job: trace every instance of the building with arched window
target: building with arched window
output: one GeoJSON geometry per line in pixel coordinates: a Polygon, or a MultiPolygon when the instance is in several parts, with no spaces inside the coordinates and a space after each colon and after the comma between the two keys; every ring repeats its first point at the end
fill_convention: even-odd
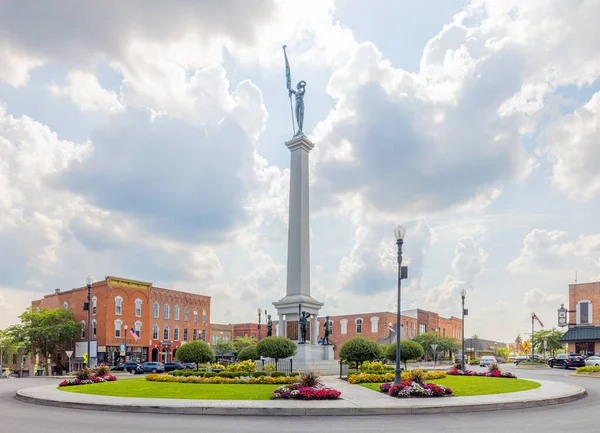
{"type": "MultiPolygon", "coordinates": [[[[87,351],[87,338],[89,332],[91,351],[90,362],[92,366],[101,363],[116,365],[128,359],[139,361],[171,361],[176,350],[183,342],[191,340],[190,329],[195,329],[196,339],[210,339],[210,297],[179,291],[156,287],[151,283],[116,277],[108,277],[92,284],[92,301],[90,306],[92,316],[91,327],[88,331],[87,312],[81,307],[87,300],[87,287],[83,285],[75,289],[63,291],[59,289],[39,300],[32,302],[32,308],[37,309],[48,308],[52,309],[63,308],[72,311],[76,320],[82,324],[81,335],[73,343],[72,367],[83,366],[83,356],[87,351]],[[199,321],[199,312],[203,314],[199,321]],[[190,326],[190,319],[195,321],[190,326]],[[134,339],[133,332],[138,338],[134,339]],[[190,317],[192,311],[194,316],[190,317]]],[[[67,360],[67,356],[63,353],[61,358],[67,360]]],[[[61,365],[59,369],[66,369],[66,365],[61,365]]]]}

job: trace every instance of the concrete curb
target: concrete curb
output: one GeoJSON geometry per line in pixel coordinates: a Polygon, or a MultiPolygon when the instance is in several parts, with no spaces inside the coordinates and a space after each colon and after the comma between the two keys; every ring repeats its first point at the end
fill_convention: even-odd
{"type": "MultiPolygon", "coordinates": [[[[16,392],[16,399],[27,403],[66,408],[103,411],[192,415],[285,416],[350,416],[458,413],[520,409],[546,406],[571,402],[584,398],[588,394],[583,387],[577,385],[576,390],[556,397],[548,398],[514,399],[504,402],[486,402],[473,404],[461,399],[467,399],[471,397],[456,397],[435,399],[446,404],[430,405],[419,404],[419,399],[414,399],[415,405],[395,406],[388,405],[374,406],[358,405],[352,402],[344,400],[313,402],[285,401],[277,400],[277,407],[264,406],[265,401],[221,401],[215,406],[215,402],[207,400],[204,406],[200,400],[189,400],[197,406],[177,406],[173,403],[182,400],[160,399],[153,399],[146,404],[128,403],[126,398],[103,397],[113,399],[111,403],[71,401],[62,401],[58,393],[56,398],[41,398],[28,391],[36,388],[22,389],[16,392]],[[290,403],[288,408],[285,403],[290,403]]],[[[519,393],[511,393],[515,398],[519,393]]],[[[270,400],[268,404],[276,403],[270,400]]],[[[56,390],[59,393],[65,392],[56,390]]]]}
{"type": "Polygon", "coordinates": [[[600,374],[586,374],[569,373],[565,375],[567,376],[582,378],[600,378],[600,374]]]}

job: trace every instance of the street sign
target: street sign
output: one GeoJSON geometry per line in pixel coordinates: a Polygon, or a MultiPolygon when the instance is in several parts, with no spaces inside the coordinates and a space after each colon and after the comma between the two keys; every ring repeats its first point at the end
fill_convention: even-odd
{"type": "Polygon", "coordinates": [[[431,348],[432,347],[435,352],[438,346],[438,344],[431,344],[431,348]]]}
{"type": "Polygon", "coordinates": [[[545,340],[543,340],[543,345],[544,349],[547,349],[547,341],[545,340]]]}
{"type": "Polygon", "coordinates": [[[73,354],[73,351],[71,350],[67,350],[69,351],[65,351],[65,352],[68,357],[69,360],[73,354]]]}
{"type": "Polygon", "coordinates": [[[125,344],[120,344],[120,351],[123,352],[127,349],[126,348],[125,344]]]}

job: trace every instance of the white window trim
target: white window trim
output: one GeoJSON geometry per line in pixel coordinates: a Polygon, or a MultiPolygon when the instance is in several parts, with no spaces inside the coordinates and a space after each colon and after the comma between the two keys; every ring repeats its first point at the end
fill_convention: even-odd
{"type": "Polygon", "coordinates": [[[593,305],[591,301],[592,300],[580,300],[577,302],[576,309],[576,323],[579,325],[590,325],[594,323],[593,320],[593,305]],[[581,323],[580,308],[580,304],[582,303],[588,303],[588,320],[590,320],[586,323],[581,323]]]}
{"type": "Polygon", "coordinates": [[[115,299],[115,314],[118,315],[122,315],[123,309],[123,298],[120,296],[116,296],[115,299]],[[118,312],[118,308],[120,307],[120,312],[118,312]],[[120,304],[119,302],[120,300],[120,304]]]}
{"type": "Polygon", "coordinates": [[[138,297],[135,301],[135,313],[136,317],[142,317],[142,312],[143,300],[139,298],[138,297]],[[138,316],[138,303],[139,305],[139,312],[140,314],[138,316]]]}
{"type": "Polygon", "coordinates": [[[97,330],[97,322],[94,318],[94,320],[92,320],[92,338],[96,338],[97,330]]]}
{"type": "Polygon", "coordinates": [[[355,319],[355,332],[358,336],[360,334],[361,336],[363,333],[364,321],[362,317],[360,317],[355,319]],[[361,328],[361,332],[359,334],[358,330],[358,325],[360,319],[361,328]]]}
{"type": "Polygon", "coordinates": [[[86,338],[87,331],[88,331],[86,322],[84,321],[86,320],[81,320],[81,324],[83,325],[81,333],[81,339],[86,338]]]}
{"type": "Polygon", "coordinates": [[[122,320],[118,319],[117,318],[114,322],[115,327],[114,336],[119,339],[123,337],[122,328],[122,324],[123,324],[122,320]],[[119,329],[119,333],[120,335],[118,338],[116,335],[116,330],[119,329]]]}
{"type": "Polygon", "coordinates": [[[69,303],[65,301],[64,303],[63,301],[63,307],[66,311],[67,309],[68,311],[69,303]]]}
{"type": "Polygon", "coordinates": [[[174,341],[179,341],[180,337],[180,330],[178,326],[176,326],[173,331],[173,337],[174,341]]]}
{"type": "Polygon", "coordinates": [[[204,308],[202,311],[202,323],[207,323],[207,318],[206,311],[204,308]]]}
{"type": "Polygon", "coordinates": [[[347,333],[347,326],[348,320],[346,319],[341,319],[340,322],[341,329],[341,333],[342,335],[346,335],[347,333]]]}
{"type": "Polygon", "coordinates": [[[378,333],[378,327],[379,317],[375,316],[374,316],[370,318],[371,324],[371,332],[374,333],[378,333]]]}
{"type": "Polygon", "coordinates": [[[193,321],[194,323],[198,323],[199,319],[199,312],[197,308],[195,308],[193,312],[193,321]]]}
{"type": "Polygon", "coordinates": [[[134,324],[134,329],[136,332],[137,333],[139,329],[139,332],[138,337],[141,338],[141,334],[142,322],[140,321],[136,321],[134,324]]]}
{"type": "Polygon", "coordinates": [[[169,341],[170,339],[170,329],[168,325],[166,325],[163,329],[163,340],[165,341],[169,341]]]}
{"type": "Polygon", "coordinates": [[[164,319],[170,319],[170,305],[168,304],[164,304],[163,308],[164,312],[163,310],[164,319]]]}
{"type": "Polygon", "coordinates": [[[96,315],[97,311],[97,297],[95,296],[93,297],[92,298],[92,314],[95,315],[96,315]]]}
{"type": "Polygon", "coordinates": [[[179,305],[175,305],[174,310],[174,320],[179,321],[180,319],[180,309],[179,305]]]}
{"type": "Polygon", "coordinates": [[[159,340],[160,334],[160,329],[158,325],[156,324],[155,324],[152,329],[152,340],[159,340]],[[155,337],[156,334],[156,339],[155,337]]]}
{"type": "Polygon", "coordinates": [[[189,322],[189,307],[186,306],[184,309],[184,321],[189,322]]]}
{"type": "Polygon", "coordinates": [[[160,312],[160,306],[158,302],[155,302],[153,305],[153,318],[159,318],[160,312]]]}

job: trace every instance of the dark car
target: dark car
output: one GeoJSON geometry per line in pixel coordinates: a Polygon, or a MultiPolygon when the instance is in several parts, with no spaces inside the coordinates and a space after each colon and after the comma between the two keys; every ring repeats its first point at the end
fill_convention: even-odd
{"type": "Polygon", "coordinates": [[[176,362],[171,362],[167,363],[164,363],[164,371],[168,372],[171,371],[178,370],[182,370],[186,368],[182,363],[176,362]]]}
{"type": "Polygon", "coordinates": [[[123,363],[121,363],[115,366],[111,367],[111,371],[124,371],[125,369],[125,364],[123,363]]]}
{"type": "Polygon", "coordinates": [[[183,363],[184,368],[187,369],[194,369],[194,371],[197,367],[196,363],[194,362],[190,362],[192,363],[183,363]]]}
{"type": "Polygon", "coordinates": [[[124,370],[133,374],[140,374],[144,372],[144,371],[141,365],[135,362],[128,362],[124,364],[124,370]]]}
{"type": "Polygon", "coordinates": [[[149,372],[153,373],[164,372],[165,368],[163,363],[155,362],[144,362],[146,363],[142,364],[143,372],[149,372]]]}
{"type": "Polygon", "coordinates": [[[556,357],[552,358],[548,361],[548,365],[552,368],[556,366],[561,367],[564,369],[572,368],[581,367],[585,366],[585,361],[583,357],[577,354],[558,354],[556,357]]]}

